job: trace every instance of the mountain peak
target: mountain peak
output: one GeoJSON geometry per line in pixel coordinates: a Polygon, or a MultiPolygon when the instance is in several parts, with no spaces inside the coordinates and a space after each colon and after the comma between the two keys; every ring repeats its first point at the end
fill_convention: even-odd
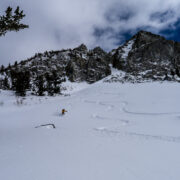
{"type": "Polygon", "coordinates": [[[142,76],[143,78],[159,80],[169,79],[170,80],[175,80],[176,78],[180,78],[180,68],[179,70],[180,64],[179,57],[180,47],[180,43],[174,43],[174,41],[167,40],[163,37],[146,31],[140,31],[135,35],[128,41],[124,45],[119,47],[117,50],[113,50],[113,65],[114,67],[129,73],[135,74],[137,76],[142,76]]]}
{"type": "Polygon", "coordinates": [[[162,36],[155,34],[152,33],[147,31],[141,30],[139,32],[132,37],[132,39],[140,40],[147,41],[152,41],[160,39],[160,40],[164,40],[166,39],[162,36]]]}
{"type": "Polygon", "coordinates": [[[74,49],[74,50],[81,51],[88,51],[87,46],[85,44],[81,44],[81,45],[74,49]]]}
{"type": "Polygon", "coordinates": [[[154,35],[154,34],[148,31],[141,30],[136,34],[143,35],[154,35]]]}

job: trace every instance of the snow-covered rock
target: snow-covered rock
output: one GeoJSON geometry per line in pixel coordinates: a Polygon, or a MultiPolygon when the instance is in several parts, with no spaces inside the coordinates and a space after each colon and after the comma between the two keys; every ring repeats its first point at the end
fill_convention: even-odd
{"type": "Polygon", "coordinates": [[[168,40],[161,36],[153,34],[149,32],[144,31],[140,31],[135,35],[128,41],[117,49],[112,51],[112,61],[114,67],[124,71],[136,77],[141,76],[142,79],[159,80],[163,80],[178,81],[175,75],[180,76],[180,43],[168,40]]]}

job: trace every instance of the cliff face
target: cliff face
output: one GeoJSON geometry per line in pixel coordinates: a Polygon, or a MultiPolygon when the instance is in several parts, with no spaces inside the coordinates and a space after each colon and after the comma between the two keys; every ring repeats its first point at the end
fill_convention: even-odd
{"type": "Polygon", "coordinates": [[[55,93],[60,93],[61,83],[68,79],[72,82],[80,82],[85,81],[89,83],[93,83],[106,77],[111,74],[111,70],[110,65],[119,70],[121,70],[119,74],[116,72],[104,80],[108,82],[116,81],[123,82],[127,81],[130,82],[135,82],[154,81],[158,80],[162,81],[167,80],[180,82],[180,43],[167,40],[163,37],[150,33],[151,32],[140,31],[124,44],[118,48],[113,50],[109,53],[104,52],[100,47],[97,47],[92,50],[88,50],[86,46],[82,44],[78,48],[58,51],[53,51],[42,53],[44,54],[38,53],[33,57],[19,63],[16,63],[12,66],[8,66],[7,68],[1,67],[0,72],[0,89],[10,89],[19,92],[29,90],[34,94],[41,95],[45,92],[51,95],[55,93]]]}
{"type": "Polygon", "coordinates": [[[64,81],[68,79],[73,82],[80,82],[85,81],[89,83],[92,83],[102,79],[110,74],[111,72],[109,64],[111,57],[99,47],[97,47],[92,50],[88,50],[86,46],[82,44],[78,47],[74,49],[70,49],[58,51],[54,51],[46,52],[42,54],[40,53],[29,59],[20,62],[1,70],[0,81],[0,89],[9,89],[17,91],[25,90],[29,90],[38,95],[42,95],[45,91],[49,94],[60,93],[60,84],[64,81]],[[26,86],[19,85],[23,83],[26,86]]]}
{"type": "Polygon", "coordinates": [[[87,46],[82,45],[77,48],[76,48],[71,52],[69,60],[65,69],[66,70],[66,74],[70,81],[75,82],[87,81],[88,83],[92,83],[104,78],[105,77],[111,73],[109,64],[110,60],[110,56],[100,48],[99,47],[95,48],[92,50],[88,51],[86,47],[87,46]]]}
{"type": "Polygon", "coordinates": [[[162,79],[171,80],[176,80],[180,74],[180,43],[175,42],[167,40],[163,37],[144,31],[140,31],[139,33],[134,36],[122,46],[115,50],[111,51],[113,65],[114,67],[136,76],[142,76],[142,78],[156,80],[164,80],[162,79]]]}

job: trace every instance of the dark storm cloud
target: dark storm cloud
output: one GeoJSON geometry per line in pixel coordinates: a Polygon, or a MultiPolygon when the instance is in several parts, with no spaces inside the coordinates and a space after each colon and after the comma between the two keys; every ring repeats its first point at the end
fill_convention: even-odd
{"type": "Polygon", "coordinates": [[[174,16],[175,15],[172,10],[169,10],[165,12],[157,12],[153,13],[150,17],[150,20],[155,21],[159,21],[161,23],[167,22],[168,19],[172,19],[174,16]]]}
{"type": "Polygon", "coordinates": [[[23,9],[26,15],[24,22],[30,25],[30,28],[17,33],[13,32],[9,33],[4,37],[0,37],[0,63],[7,64],[16,60],[20,60],[31,56],[37,52],[42,52],[46,50],[57,50],[63,48],[72,48],[82,43],[87,44],[89,48],[93,48],[95,46],[102,46],[104,49],[109,50],[118,46],[128,37],[133,34],[138,30],[142,29],[155,32],[153,33],[161,33],[170,28],[176,31],[176,23],[179,19],[180,11],[179,12],[180,2],[176,0],[153,0],[149,1],[143,0],[50,0],[33,0],[29,1],[15,0],[1,0],[0,13],[9,5],[15,7],[18,5],[23,9]]]}

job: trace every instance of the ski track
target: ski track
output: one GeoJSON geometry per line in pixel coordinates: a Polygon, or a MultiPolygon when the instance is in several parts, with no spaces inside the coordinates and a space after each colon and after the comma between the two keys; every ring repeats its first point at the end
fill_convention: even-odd
{"type": "Polygon", "coordinates": [[[129,111],[124,107],[122,108],[123,112],[124,112],[128,114],[139,115],[155,116],[170,115],[179,115],[180,113],[180,112],[176,112],[162,113],[154,113],[140,112],[135,112],[129,111]]]}
{"type": "MultiPolygon", "coordinates": [[[[103,127],[94,128],[94,130],[99,132],[104,133],[111,136],[114,135],[127,136],[145,139],[148,140],[156,140],[169,142],[173,142],[180,143],[180,137],[166,136],[154,135],[144,134],[133,132],[122,132],[118,130],[118,125],[115,129],[111,129],[101,126],[103,127]]],[[[84,100],[85,103],[95,104],[103,106],[107,106],[112,109],[116,107],[115,106],[114,104],[117,104],[118,106],[123,105],[123,107],[119,109],[123,112],[127,114],[138,115],[154,116],[171,115],[175,115],[180,114],[180,112],[159,113],[138,112],[132,112],[126,109],[126,106],[128,106],[128,102],[126,101],[100,101],[84,100]]],[[[129,125],[131,121],[127,120],[123,120],[118,118],[111,118],[103,116],[98,115],[94,114],[96,115],[92,115],[92,118],[103,120],[116,120],[122,123],[124,123],[120,125],[129,125]]],[[[113,95],[117,95],[119,94],[109,93],[105,93],[104,94],[113,95]]]]}
{"type": "Polygon", "coordinates": [[[133,132],[125,132],[115,129],[109,129],[105,127],[101,127],[97,128],[94,128],[95,131],[111,136],[121,136],[121,137],[125,136],[136,137],[141,138],[147,140],[156,140],[169,142],[180,143],[180,137],[169,136],[153,135],[146,134],[133,132]]]}
{"type": "Polygon", "coordinates": [[[115,93],[107,92],[103,92],[104,95],[112,95],[120,97],[118,96],[124,96],[124,94],[122,93],[115,93]]]}
{"type": "Polygon", "coordinates": [[[87,100],[83,100],[83,102],[91,104],[97,104],[97,101],[87,100]]]}
{"type": "Polygon", "coordinates": [[[118,108],[119,106],[125,104],[123,105],[127,105],[127,102],[123,101],[98,101],[88,100],[84,100],[83,102],[91,104],[95,104],[103,106],[108,106],[108,109],[110,107],[111,108],[115,108],[115,105],[112,103],[114,103],[118,104],[118,108]]]}
{"type": "Polygon", "coordinates": [[[130,122],[131,121],[117,118],[113,118],[105,117],[94,114],[90,117],[97,119],[104,120],[113,120],[125,123],[125,124],[129,124],[130,122]]]}
{"type": "Polygon", "coordinates": [[[121,105],[125,105],[121,108],[119,109],[121,110],[125,113],[135,115],[139,115],[154,116],[170,115],[179,115],[180,113],[180,112],[171,112],[159,113],[143,112],[133,112],[126,109],[126,106],[128,106],[128,102],[126,101],[96,101],[84,100],[85,103],[98,104],[104,106],[110,106],[107,108],[111,109],[116,107],[112,104],[114,103],[118,103],[118,108],[121,105]]]}

